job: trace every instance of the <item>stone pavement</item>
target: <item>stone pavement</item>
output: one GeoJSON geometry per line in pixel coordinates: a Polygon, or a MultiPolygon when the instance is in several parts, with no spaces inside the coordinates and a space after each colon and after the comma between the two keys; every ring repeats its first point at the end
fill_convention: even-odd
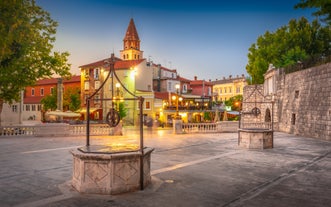
{"type": "MultiPolygon", "coordinates": [[[[70,184],[72,173],[72,157],[69,150],[85,145],[85,137],[16,137],[0,138],[0,206],[28,207],[99,206],[130,207],[178,206],[183,207],[188,206],[192,207],[227,206],[331,206],[331,142],[285,134],[277,132],[274,139],[274,148],[266,150],[250,150],[238,148],[237,133],[203,134],[193,134],[173,135],[171,130],[148,130],[144,131],[145,142],[146,146],[155,148],[151,161],[152,184],[142,191],[117,195],[92,195],[80,194],[73,189],[70,184]]],[[[91,145],[115,142],[138,143],[139,137],[138,131],[126,129],[123,136],[91,137],[91,145]]]]}

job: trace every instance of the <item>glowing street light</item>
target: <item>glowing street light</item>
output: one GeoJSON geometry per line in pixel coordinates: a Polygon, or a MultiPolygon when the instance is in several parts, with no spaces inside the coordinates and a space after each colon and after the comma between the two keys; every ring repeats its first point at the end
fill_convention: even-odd
{"type": "Polygon", "coordinates": [[[180,85],[178,84],[175,85],[176,91],[176,115],[175,119],[180,119],[181,117],[179,115],[178,104],[179,106],[179,91],[180,85]]]}

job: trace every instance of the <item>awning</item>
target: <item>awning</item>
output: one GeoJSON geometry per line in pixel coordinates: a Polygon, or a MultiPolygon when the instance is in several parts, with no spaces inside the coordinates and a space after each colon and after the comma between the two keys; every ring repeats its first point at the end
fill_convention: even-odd
{"type": "MultiPolygon", "coordinates": [[[[75,111],[78,113],[86,113],[87,112],[87,108],[82,108],[82,109],[75,111]]],[[[97,110],[102,109],[100,108],[90,108],[90,113],[92,113],[96,111],[97,110]]]]}
{"type": "Polygon", "coordinates": [[[65,112],[58,110],[54,111],[50,111],[45,113],[47,115],[59,116],[64,117],[70,117],[74,118],[82,116],[78,113],[73,112],[71,111],[67,111],[65,112]]]}

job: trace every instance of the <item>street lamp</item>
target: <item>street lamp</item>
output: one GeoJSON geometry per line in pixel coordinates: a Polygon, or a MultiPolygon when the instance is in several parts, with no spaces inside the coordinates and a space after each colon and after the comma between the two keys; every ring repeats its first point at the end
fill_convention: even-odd
{"type": "Polygon", "coordinates": [[[175,85],[176,91],[176,115],[175,119],[180,119],[178,107],[179,103],[179,93],[180,85],[178,84],[175,85]]]}
{"type": "Polygon", "coordinates": [[[120,91],[120,83],[116,83],[115,85],[116,89],[116,95],[117,109],[119,112],[119,105],[120,91]]]}

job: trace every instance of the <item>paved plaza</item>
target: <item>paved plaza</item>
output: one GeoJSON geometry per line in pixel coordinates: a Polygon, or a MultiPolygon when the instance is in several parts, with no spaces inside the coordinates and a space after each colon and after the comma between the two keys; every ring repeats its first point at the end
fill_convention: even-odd
{"type": "MultiPolygon", "coordinates": [[[[144,133],[145,146],[154,148],[151,164],[152,184],[142,191],[117,195],[102,195],[80,194],[71,187],[72,167],[72,156],[69,151],[78,147],[85,145],[85,137],[0,137],[0,206],[29,207],[100,206],[129,207],[163,207],[228,206],[285,206],[331,206],[331,142],[276,132],[274,140],[274,148],[265,150],[246,150],[238,147],[238,133],[194,134],[173,135],[171,130],[156,130],[146,129],[144,133]]],[[[91,145],[113,143],[138,143],[139,137],[139,131],[132,129],[125,129],[123,136],[91,137],[91,145]]]]}

